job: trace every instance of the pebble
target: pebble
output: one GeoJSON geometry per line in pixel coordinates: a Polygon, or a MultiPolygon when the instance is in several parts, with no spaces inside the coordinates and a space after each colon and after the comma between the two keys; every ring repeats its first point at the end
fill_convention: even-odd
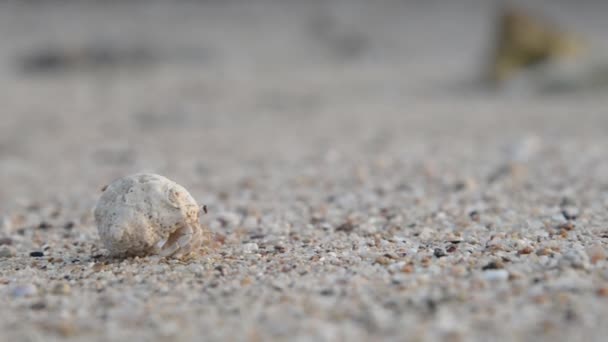
{"type": "Polygon", "coordinates": [[[562,257],[559,261],[559,267],[563,269],[566,268],[572,268],[587,269],[589,266],[589,261],[590,263],[589,257],[586,252],[578,250],[568,250],[562,257]]]}
{"type": "Polygon", "coordinates": [[[541,149],[542,145],[542,141],[539,136],[534,135],[530,135],[522,137],[518,140],[506,146],[505,150],[509,159],[513,161],[520,162],[526,162],[534,158],[538,154],[541,149]]]}
{"type": "Polygon", "coordinates": [[[188,266],[189,271],[197,275],[202,275],[204,272],[204,267],[198,264],[192,264],[188,266]]]}
{"type": "Polygon", "coordinates": [[[258,218],[254,216],[249,216],[244,219],[242,224],[245,229],[249,230],[253,230],[259,226],[258,218]]]}
{"type": "Polygon", "coordinates": [[[385,256],[380,256],[376,258],[374,262],[381,265],[385,266],[390,264],[391,263],[391,259],[385,256]]]}
{"type": "Polygon", "coordinates": [[[258,251],[259,249],[259,245],[258,247],[257,243],[247,243],[243,245],[243,252],[246,253],[254,253],[258,251]]]}
{"type": "Polygon", "coordinates": [[[16,253],[15,249],[11,246],[6,245],[1,247],[0,248],[0,258],[10,258],[15,256],[16,254],[16,253]]]}
{"type": "Polygon", "coordinates": [[[595,264],[602,260],[606,260],[606,254],[605,250],[600,244],[596,244],[588,249],[587,253],[592,264],[595,264]]]}
{"type": "Polygon", "coordinates": [[[491,269],[484,271],[482,274],[483,279],[487,280],[488,281],[498,281],[507,280],[509,277],[509,273],[507,270],[501,269],[491,269]]]}
{"type": "Polygon", "coordinates": [[[44,230],[46,230],[52,228],[52,225],[49,223],[45,221],[43,221],[39,223],[38,228],[44,230]]]}
{"type": "Polygon", "coordinates": [[[0,216],[0,232],[7,232],[11,230],[12,226],[10,218],[6,216],[2,216],[1,218],[0,216]]]}
{"type": "Polygon", "coordinates": [[[562,208],[562,214],[566,220],[576,220],[579,215],[579,209],[573,206],[566,206],[562,208]]]}
{"type": "Polygon", "coordinates": [[[67,295],[71,293],[71,288],[69,284],[63,282],[55,285],[52,290],[52,293],[58,295],[67,295]]]}
{"type": "Polygon", "coordinates": [[[36,295],[38,291],[36,286],[32,284],[21,284],[23,285],[18,285],[12,288],[11,292],[11,296],[16,298],[21,297],[30,297],[36,295]]]}
{"type": "Polygon", "coordinates": [[[33,303],[30,307],[30,309],[35,310],[42,310],[46,308],[47,306],[45,302],[35,302],[37,303],[33,303]]]}
{"type": "Polygon", "coordinates": [[[220,221],[221,225],[225,227],[234,227],[238,225],[241,221],[241,216],[238,214],[234,212],[222,212],[217,215],[217,220],[220,221]]]}
{"type": "Polygon", "coordinates": [[[44,253],[40,251],[34,251],[30,253],[30,256],[33,257],[43,257],[44,255],[44,253]]]}
{"type": "Polygon", "coordinates": [[[482,270],[492,270],[501,269],[505,266],[504,265],[501,261],[492,261],[482,267],[482,270]]]}
{"type": "Polygon", "coordinates": [[[440,258],[446,256],[448,256],[443,248],[435,248],[434,251],[434,256],[438,258],[440,258]]]}

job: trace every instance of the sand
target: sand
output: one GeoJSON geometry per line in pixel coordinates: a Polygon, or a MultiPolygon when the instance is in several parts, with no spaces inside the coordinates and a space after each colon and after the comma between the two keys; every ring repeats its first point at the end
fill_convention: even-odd
{"type": "MultiPolygon", "coordinates": [[[[608,216],[608,99],[600,90],[541,95],[529,88],[513,92],[494,92],[472,86],[486,51],[493,6],[480,1],[413,4],[388,1],[373,7],[363,2],[217,2],[166,4],[61,2],[51,5],[8,3],[0,5],[2,105],[0,136],[0,340],[146,341],[283,340],[479,340],[604,340],[608,315],[608,216]],[[155,256],[113,260],[101,246],[91,212],[103,187],[116,178],[140,171],[160,173],[186,187],[198,203],[207,205],[208,214],[201,217],[209,238],[200,254],[188,260],[166,260],[155,256]],[[73,53],[91,44],[108,53],[73,53]],[[75,57],[55,58],[57,49],[75,57]]],[[[606,6],[589,0],[584,5],[545,6],[546,10],[591,39],[604,37],[606,6]]]]}

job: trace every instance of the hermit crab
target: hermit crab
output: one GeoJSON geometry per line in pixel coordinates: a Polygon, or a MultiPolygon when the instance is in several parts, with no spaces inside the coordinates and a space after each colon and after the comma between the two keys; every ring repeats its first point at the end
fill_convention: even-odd
{"type": "Polygon", "coordinates": [[[160,175],[148,173],[140,173],[117,179],[107,186],[98,201],[94,211],[95,220],[101,240],[112,255],[119,256],[139,256],[155,254],[165,257],[181,258],[197,251],[200,247],[203,240],[203,232],[199,222],[199,216],[201,209],[193,198],[184,187],[160,175]]]}

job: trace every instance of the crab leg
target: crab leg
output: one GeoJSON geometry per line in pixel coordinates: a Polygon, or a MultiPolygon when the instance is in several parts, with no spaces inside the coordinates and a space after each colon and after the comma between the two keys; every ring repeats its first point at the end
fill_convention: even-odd
{"type": "Polygon", "coordinates": [[[178,252],[183,247],[188,245],[191,239],[194,234],[194,230],[193,230],[191,225],[186,225],[179,228],[174,232],[170,235],[166,243],[161,247],[160,255],[164,257],[170,256],[178,252]]]}

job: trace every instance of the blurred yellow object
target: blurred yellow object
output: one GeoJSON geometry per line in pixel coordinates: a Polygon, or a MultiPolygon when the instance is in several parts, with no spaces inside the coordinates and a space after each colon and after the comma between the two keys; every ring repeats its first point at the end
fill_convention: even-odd
{"type": "Polygon", "coordinates": [[[496,41],[490,65],[490,80],[497,83],[505,81],[512,77],[518,72],[528,68],[562,58],[567,58],[577,56],[584,50],[584,44],[580,38],[567,32],[563,32],[553,24],[531,15],[519,9],[509,8],[504,10],[499,19],[496,41]]]}

